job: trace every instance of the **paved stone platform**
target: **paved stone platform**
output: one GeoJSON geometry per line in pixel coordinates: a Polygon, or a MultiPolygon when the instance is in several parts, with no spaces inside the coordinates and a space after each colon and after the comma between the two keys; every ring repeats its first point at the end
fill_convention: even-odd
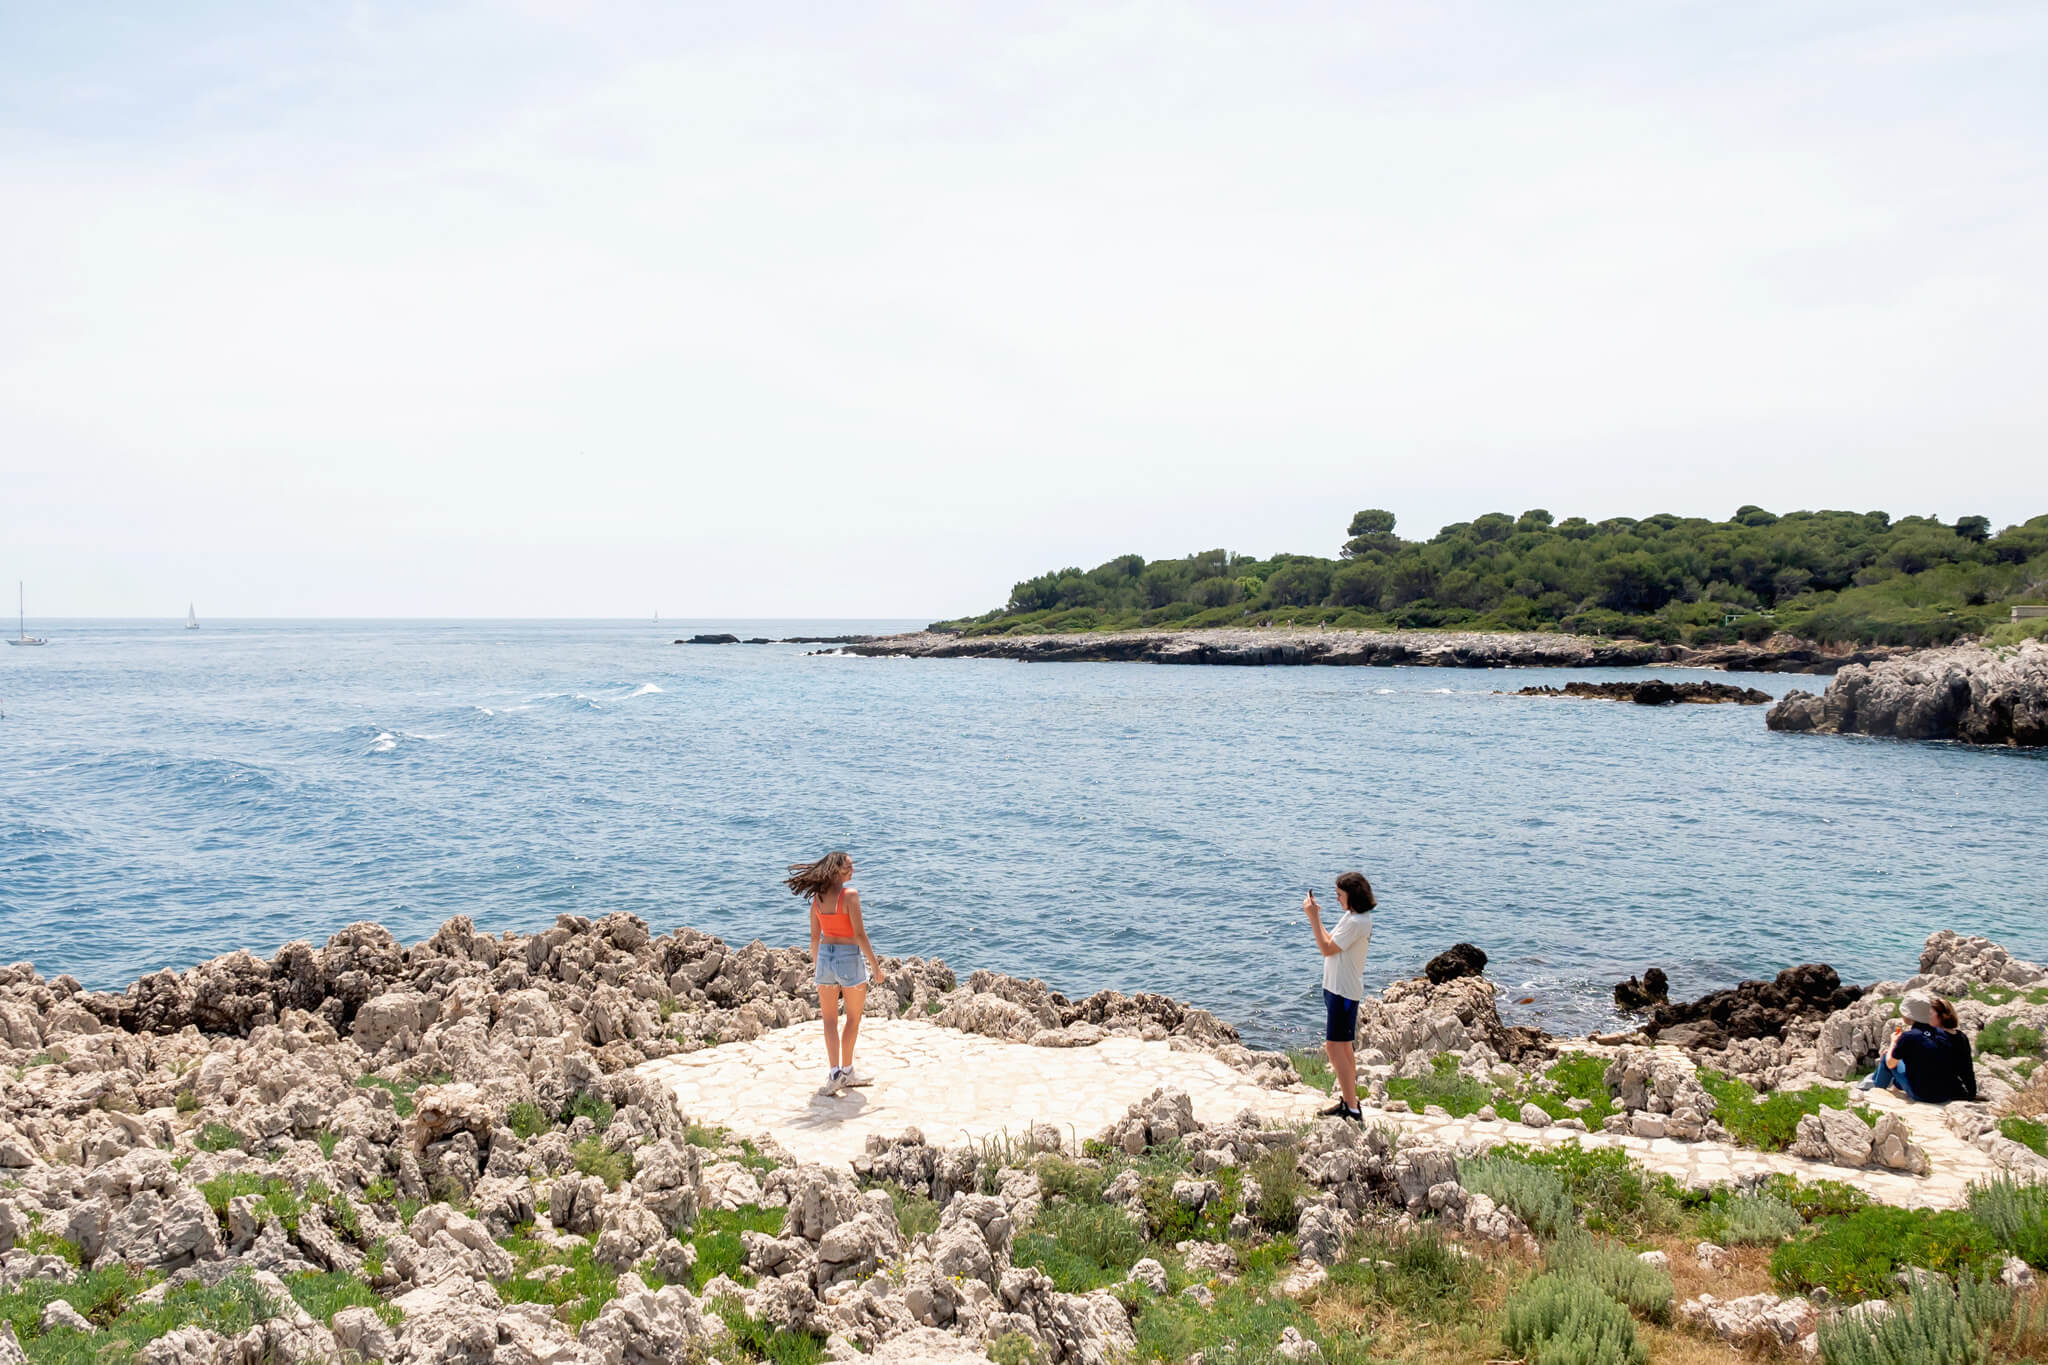
{"type": "MultiPolygon", "coordinates": [[[[687,1117],[750,1136],[769,1135],[801,1160],[842,1165],[863,1151],[869,1134],[892,1136],[914,1126],[933,1144],[953,1147],[1006,1133],[1021,1136],[1033,1122],[1050,1122],[1075,1146],[1122,1117],[1130,1105],[1160,1087],[1186,1091],[1201,1122],[1223,1121],[1248,1108],[1276,1123],[1310,1120],[1329,1100],[1305,1087],[1265,1090],[1213,1057],[1122,1036],[1073,1049],[1040,1048],[971,1035],[918,1020],[868,1019],[863,1024],[856,1059],[875,1085],[828,1099],[814,1094],[825,1073],[821,1027],[815,1023],[774,1030],[748,1042],[725,1044],[642,1064],[640,1070],[670,1087],[687,1117]]],[[[1707,1142],[1693,1143],[1367,1109],[1365,1122],[1382,1124],[1411,1139],[1448,1144],[1505,1141],[1549,1145],[1575,1139],[1587,1146],[1621,1146],[1646,1167],[1690,1184],[1712,1184],[1759,1171],[1845,1181],[1886,1203],[1940,1208],[1960,1205],[1969,1182],[1999,1173],[1991,1157],[1951,1133],[1940,1110],[1881,1093],[1854,1097],[1856,1102],[1900,1115],[1931,1160],[1926,1178],[1878,1169],[1853,1169],[1707,1142]]]]}

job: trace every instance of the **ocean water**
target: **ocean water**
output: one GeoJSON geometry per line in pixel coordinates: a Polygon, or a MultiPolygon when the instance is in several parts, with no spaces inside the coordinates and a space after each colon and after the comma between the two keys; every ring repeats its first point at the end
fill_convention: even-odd
{"type": "MultiPolygon", "coordinates": [[[[1375,989],[1461,939],[1485,948],[1514,1018],[1572,1031],[1607,1022],[1612,981],[1659,964],[1684,996],[1816,959],[1859,981],[1910,974],[1922,937],[1939,926],[1992,935],[2025,957],[2048,957],[2042,857],[2048,761],[2021,752],[1767,733],[1761,709],[1516,699],[1494,690],[1623,673],[1020,664],[815,656],[801,646],[673,646],[671,639],[708,628],[748,635],[834,634],[918,623],[776,622],[641,623],[215,622],[44,623],[45,650],[0,650],[0,956],[105,987],[242,946],[261,952],[371,918],[411,941],[457,913],[491,930],[544,928],[559,913],[637,912],[660,930],[689,923],[738,941],[805,942],[805,909],[776,883],[788,861],[849,848],[878,949],[1036,976],[1074,997],[1105,987],[1162,991],[1206,1005],[1266,1044],[1320,1035],[1319,962],[1298,907],[1304,889],[1362,868],[1380,895],[1368,982],[1375,989]]],[[[1824,679],[1739,678],[1776,693],[1824,679]]]]}

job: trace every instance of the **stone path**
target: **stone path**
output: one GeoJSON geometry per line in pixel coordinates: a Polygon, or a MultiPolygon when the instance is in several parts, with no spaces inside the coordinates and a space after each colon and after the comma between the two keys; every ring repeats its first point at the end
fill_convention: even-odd
{"type": "MultiPolygon", "coordinates": [[[[1072,1146],[1101,1132],[1156,1087],[1186,1091],[1201,1122],[1223,1121],[1248,1108],[1275,1122],[1303,1122],[1328,1101],[1303,1087],[1267,1091],[1208,1054],[1173,1051],[1168,1044],[1117,1036],[1083,1049],[1042,1048],[990,1039],[916,1020],[867,1019],[858,1044],[859,1068],[876,1079],[872,1087],[828,1099],[814,1094],[824,1071],[820,1025],[813,1023],[772,1031],[748,1042],[727,1044],[644,1063],[640,1070],[670,1086],[687,1117],[747,1135],[768,1135],[801,1160],[842,1165],[861,1152],[869,1135],[893,1136],[914,1126],[934,1145],[955,1146],[1005,1134],[1021,1136],[1033,1122],[1052,1122],[1072,1146]]],[[[1646,1167],[1691,1184],[1717,1183],[1762,1170],[1846,1181],[1885,1203],[1949,1208],[1962,1203],[1968,1182],[1999,1173],[1990,1156],[1950,1132],[1938,1107],[1911,1105],[1888,1093],[1857,1097],[1857,1102],[1898,1114],[1931,1158],[1926,1178],[1878,1169],[1853,1169],[1714,1143],[1692,1143],[1406,1113],[1367,1112],[1367,1123],[1381,1123],[1409,1137],[1454,1145],[1511,1141],[1547,1146],[1575,1139],[1587,1146],[1620,1146],[1646,1167]]]]}

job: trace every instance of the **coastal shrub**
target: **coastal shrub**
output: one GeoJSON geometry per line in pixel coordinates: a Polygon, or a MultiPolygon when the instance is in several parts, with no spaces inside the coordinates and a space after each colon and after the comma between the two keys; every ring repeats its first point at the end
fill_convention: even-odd
{"type": "Polygon", "coordinates": [[[194,1146],[203,1151],[213,1153],[244,1147],[244,1138],[232,1129],[220,1123],[209,1121],[203,1125],[193,1139],[194,1146]]]}
{"type": "Polygon", "coordinates": [[[1637,1338],[1634,1321],[1627,1309],[1592,1283],[1575,1276],[1546,1273],[1527,1281],[1507,1299],[1503,1342],[1530,1365],[1647,1365],[1647,1352],[1637,1338]]]}
{"type": "Polygon", "coordinates": [[[575,1170],[582,1174],[596,1177],[603,1180],[609,1190],[616,1190],[632,1173],[632,1157],[629,1152],[608,1150],[599,1138],[593,1136],[580,1140],[570,1148],[571,1161],[575,1170]]]}
{"type": "Polygon", "coordinates": [[[1300,1172],[1295,1153],[1291,1148],[1281,1147],[1263,1154],[1251,1165],[1249,1175],[1259,1188],[1259,1197],[1251,1212],[1255,1221],[1269,1233],[1293,1233],[1298,1223],[1297,1198],[1308,1192],[1308,1184],[1300,1172]]]}
{"type": "Polygon", "coordinates": [[[938,1226],[942,1210],[939,1204],[929,1196],[891,1185],[887,1188],[895,1218],[902,1233],[907,1239],[935,1232],[938,1226]]]}
{"type": "Polygon", "coordinates": [[[1766,1151],[1783,1151],[1793,1143],[1800,1117],[1817,1113],[1822,1107],[1850,1110],[1873,1126],[1877,1115],[1865,1106],[1849,1107],[1846,1089],[1818,1084],[1801,1090],[1778,1090],[1759,1100],[1756,1090],[1745,1081],[1710,1068],[1701,1068],[1697,1075],[1702,1086],[1717,1103],[1712,1117],[1721,1123],[1737,1143],[1766,1151]]]}
{"type": "Polygon", "coordinates": [[[508,1108],[505,1123],[521,1141],[529,1141],[553,1129],[556,1124],[532,1101],[519,1101],[508,1108]]]}
{"type": "Polygon", "coordinates": [[[1903,1296],[1893,1301],[1890,1313],[1868,1317],[1831,1314],[1821,1320],[1816,1340],[1825,1365],[1989,1365],[1989,1333],[2013,1319],[2014,1296],[1990,1278],[1965,1275],[1957,1288],[1930,1279],[1916,1279],[1903,1296]]]}
{"type": "Polygon", "coordinates": [[[1131,1265],[1145,1254],[1145,1231],[1120,1208],[1110,1204],[1065,1202],[1043,1205],[1031,1225],[1014,1240],[1013,1264],[1040,1268],[1063,1292],[1080,1293],[1123,1281],[1131,1265]]]}
{"type": "Polygon", "coordinates": [[[1424,1227],[1403,1235],[1369,1237],[1330,1270],[1329,1290],[1347,1305],[1389,1308],[1409,1317],[1421,1317],[1440,1322],[1463,1317],[1472,1310],[1475,1293],[1485,1272],[1481,1263],[1459,1252],[1433,1227],[1424,1227]]]}
{"type": "Polygon", "coordinates": [[[1742,1193],[1734,1196],[1715,1212],[1715,1217],[1703,1221],[1702,1230],[1722,1245],[1775,1245],[1801,1233],[1806,1223],[1796,1209],[1784,1201],[1768,1194],[1742,1193]]]}
{"type": "Polygon", "coordinates": [[[1528,1166],[1554,1172],[1564,1184],[1566,1195],[1589,1229],[1634,1239],[1678,1227],[1681,1211],[1678,1186],[1667,1176],[1646,1172],[1617,1147],[1586,1147],[1574,1140],[1549,1148],[1500,1148],[1528,1166]]]}
{"type": "Polygon", "coordinates": [[[199,1101],[195,1091],[188,1089],[183,1089],[177,1092],[174,1101],[174,1109],[176,1113],[185,1114],[196,1112],[199,1107],[199,1101]]]}
{"type": "Polygon", "coordinates": [[[2039,1029],[2019,1022],[2008,1016],[1995,1019],[1978,1033],[1975,1046],[1980,1053],[2012,1058],[2040,1056],[2044,1037],[2039,1029]]]}
{"type": "Polygon", "coordinates": [[[0,1319],[10,1323],[33,1365],[131,1365],[147,1343],[181,1327],[197,1326],[232,1338],[277,1315],[280,1306],[243,1271],[235,1270],[212,1287],[193,1281],[171,1287],[156,1304],[136,1302],[139,1295],[159,1279],[121,1266],[80,1275],[69,1283],[52,1280],[28,1280],[11,1290],[0,1291],[0,1319]],[[64,1327],[43,1334],[39,1317],[48,1303],[62,1297],[99,1329],[89,1336],[64,1327]]]}
{"type": "Polygon", "coordinates": [[[1133,1354],[1135,1361],[1182,1365],[1194,1357],[1240,1365],[1288,1365],[1288,1359],[1278,1354],[1282,1333],[1289,1326],[1317,1345],[1325,1365],[1364,1365],[1369,1358],[1363,1343],[1324,1332],[1304,1308],[1289,1298],[1242,1282],[1221,1287],[1207,1307],[1177,1294],[1149,1301],[1134,1323],[1137,1346],[1133,1354]]]}
{"type": "Polygon", "coordinates": [[[1499,1150],[1459,1161],[1459,1182],[1467,1189],[1484,1194],[1517,1215],[1541,1238],[1553,1238],[1576,1224],[1573,1206],[1564,1182],[1555,1170],[1534,1164],[1519,1154],[1499,1150]]]}
{"type": "Polygon", "coordinates": [[[1986,1226],[1967,1213],[1870,1205],[1848,1216],[1816,1225],[1806,1237],[1778,1246],[1770,1262],[1771,1277],[1784,1289],[1804,1293],[1820,1288],[1839,1298],[1852,1301],[1884,1296],[1892,1290],[1894,1273],[1912,1265],[1952,1276],[1968,1271],[1996,1272],[2000,1260],[1996,1238],[1986,1226]]]}
{"type": "Polygon", "coordinates": [[[1083,1164],[1055,1154],[1040,1156],[1034,1165],[1041,1193],[1046,1200],[1060,1199],[1091,1200],[1098,1198],[1106,1182],[1106,1173],[1100,1164],[1083,1164]]]}
{"type": "Polygon", "coordinates": [[[1544,1264],[1546,1272],[1585,1280],[1634,1313],[1656,1323],[1669,1323],[1674,1289],[1670,1274],[1645,1262],[1624,1244],[1573,1229],[1553,1242],[1545,1251],[1544,1264]]]}
{"type": "Polygon", "coordinates": [[[559,1119],[565,1126],[580,1118],[590,1118],[597,1132],[602,1133],[608,1128],[614,1116],[614,1106],[600,1097],[584,1092],[578,1094],[568,1105],[559,1119]]]}
{"type": "Polygon", "coordinates": [[[1999,1133],[2041,1155],[2048,1156],[2048,1125],[2038,1121],[2010,1115],[1998,1119],[1997,1128],[1999,1133]]]}
{"type": "Polygon", "coordinates": [[[2027,1181],[2019,1181],[2003,1175],[1986,1181],[1972,1182],[1968,1188],[1967,1204],[1968,1212],[1989,1230],[1998,1247],[2034,1266],[2048,1266],[2048,1185],[2027,1181]]]}
{"type": "Polygon", "coordinates": [[[1770,1176],[1756,1190],[1757,1194],[1780,1200],[1795,1210],[1805,1222],[1812,1223],[1823,1219],[1845,1216],[1867,1206],[1871,1200],[1862,1190],[1843,1181],[1826,1179],[1804,1182],[1789,1174],[1779,1173],[1770,1176]]]}
{"type": "Polygon", "coordinates": [[[1458,1059],[1447,1053],[1439,1053],[1431,1059],[1431,1071],[1422,1077],[1397,1077],[1387,1080],[1386,1087],[1389,1095],[1406,1102],[1419,1113],[1431,1104],[1441,1106],[1454,1117],[1466,1117],[1494,1101],[1494,1091],[1488,1084],[1458,1072],[1458,1059]]]}
{"type": "Polygon", "coordinates": [[[1048,1359],[1040,1346],[1030,1337],[1019,1331],[1012,1331],[1001,1335],[986,1344],[985,1351],[992,1365],[1049,1365],[1048,1359]]]}
{"type": "Polygon", "coordinates": [[[1287,1054],[1298,1077],[1310,1088],[1326,1094],[1334,1087],[1335,1075],[1324,1052],[1320,1049],[1293,1049],[1287,1054]]]}
{"type": "Polygon", "coordinates": [[[770,1365],[815,1365],[824,1359],[824,1337],[815,1334],[772,1327],[749,1315],[735,1297],[723,1296],[709,1305],[730,1330],[732,1342],[747,1358],[766,1362],[770,1365]]]}
{"type": "Polygon", "coordinates": [[[294,1301],[308,1313],[330,1326],[335,1313],[347,1308],[364,1307],[372,1309],[387,1325],[396,1326],[403,1320],[403,1313],[395,1306],[379,1297],[372,1288],[355,1276],[340,1272],[308,1272],[283,1276],[284,1281],[294,1301]]]}
{"type": "Polygon", "coordinates": [[[784,1210],[745,1205],[733,1210],[706,1210],[700,1215],[688,1243],[697,1253],[688,1288],[694,1293],[721,1274],[744,1284],[750,1277],[746,1269],[746,1255],[741,1233],[751,1231],[771,1236],[780,1235],[786,1215],[784,1210]]]}

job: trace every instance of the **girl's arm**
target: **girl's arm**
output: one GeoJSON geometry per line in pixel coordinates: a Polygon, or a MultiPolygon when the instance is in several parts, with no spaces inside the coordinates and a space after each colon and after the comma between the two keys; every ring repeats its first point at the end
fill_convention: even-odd
{"type": "Polygon", "coordinates": [[[821,927],[816,906],[814,903],[809,914],[810,932],[810,949],[814,964],[817,959],[821,936],[821,927]]]}
{"type": "Polygon", "coordinates": [[[1340,954],[1343,950],[1326,931],[1320,919],[1320,904],[1311,896],[1305,897],[1304,909],[1321,955],[1328,957],[1340,954]]]}
{"type": "Polygon", "coordinates": [[[868,962],[872,979],[877,984],[881,984],[885,977],[878,955],[873,948],[866,933],[858,892],[850,890],[847,894],[848,911],[856,939],[868,962]]]}

